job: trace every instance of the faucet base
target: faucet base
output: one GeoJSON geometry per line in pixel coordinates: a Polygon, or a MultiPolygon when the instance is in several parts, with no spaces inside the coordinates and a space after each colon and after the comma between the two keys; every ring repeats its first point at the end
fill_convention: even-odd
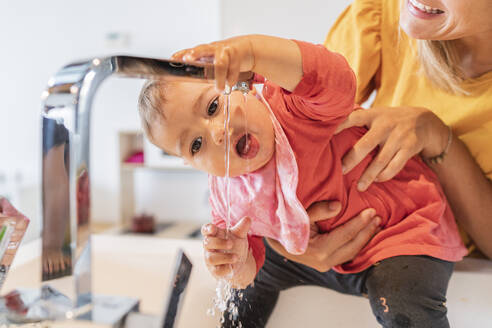
{"type": "MultiPolygon", "coordinates": [[[[44,285],[41,290],[29,289],[19,289],[9,293],[1,298],[0,309],[0,324],[28,323],[52,321],[62,324],[62,322],[86,322],[89,327],[91,323],[97,324],[98,327],[123,327],[124,321],[129,312],[138,311],[140,302],[136,299],[116,296],[93,295],[93,302],[75,309],[71,305],[71,300],[51,287],[44,285]]],[[[71,325],[68,323],[67,327],[71,325]]]]}

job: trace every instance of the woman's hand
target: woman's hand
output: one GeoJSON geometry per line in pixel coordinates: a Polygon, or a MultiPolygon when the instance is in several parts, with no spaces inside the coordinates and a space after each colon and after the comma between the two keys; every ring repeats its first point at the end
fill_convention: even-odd
{"type": "Polygon", "coordinates": [[[369,130],[343,158],[343,165],[344,173],[348,172],[358,164],[374,149],[379,146],[378,153],[359,179],[358,190],[365,191],[373,181],[380,182],[389,180],[399,173],[409,159],[419,153],[425,158],[437,156],[445,149],[448,139],[449,129],[436,115],[427,109],[414,107],[375,107],[367,110],[362,109],[352,112],[346,120],[338,128],[336,133],[353,126],[366,126],[369,130]]]}
{"type": "MultiPolygon", "coordinates": [[[[280,243],[267,237],[267,241],[274,250],[288,259],[311,267],[321,272],[325,272],[329,270],[334,266],[352,260],[367,243],[379,229],[380,218],[375,215],[375,209],[366,209],[343,225],[338,227],[328,233],[319,234],[312,232],[308,247],[305,253],[301,255],[294,255],[287,252],[280,243]]],[[[312,224],[325,219],[336,216],[340,210],[340,204],[337,202],[327,202],[325,201],[312,204],[307,211],[312,224]]]]}

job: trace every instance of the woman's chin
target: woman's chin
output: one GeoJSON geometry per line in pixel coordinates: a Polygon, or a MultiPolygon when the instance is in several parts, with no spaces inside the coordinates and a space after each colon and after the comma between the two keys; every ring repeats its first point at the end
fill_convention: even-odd
{"type": "Polygon", "coordinates": [[[436,33],[432,33],[435,29],[434,25],[428,24],[430,23],[417,21],[413,18],[412,18],[408,12],[404,13],[402,12],[399,23],[400,27],[405,33],[405,34],[414,39],[421,40],[428,40],[437,38],[436,33]]]}

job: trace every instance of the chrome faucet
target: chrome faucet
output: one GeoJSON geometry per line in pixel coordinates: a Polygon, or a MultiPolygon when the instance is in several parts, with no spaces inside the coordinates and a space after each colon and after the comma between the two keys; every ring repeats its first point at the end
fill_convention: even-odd
{"type": "MultiPolygon", "coordinates": [[[[43,220],[42,241],[42,282],[56,288],[58,278],[72,276],[71,290],[62,292],[71,300],[73,309],[89,308],[93,301],[91,281],[90,192],[90,143],[91,109],[94,96],[101,83],[111,75],[138,78],[214,82],[214,65],[209,63],[194,63],[124,56],[103,57],[70,64],[64,67],[49,80],[48,85],[42,96],[42,132],[43,148],[42,171],[42,214],[43,220]]],[[[251,73],[242,73],[235,88],[243,89],[250,87],[251,73]]]]}

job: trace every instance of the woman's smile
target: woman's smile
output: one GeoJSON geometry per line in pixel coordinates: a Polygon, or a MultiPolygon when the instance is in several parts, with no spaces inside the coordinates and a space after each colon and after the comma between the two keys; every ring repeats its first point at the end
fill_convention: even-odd
{"type": "Polygon", "coordinates": [[[444,13],[442,10],[425,5],[422,3],[416,0],[408,0],[407,4],[410,12],[415,16],[419,18],[432,18],[444,13]]]}

